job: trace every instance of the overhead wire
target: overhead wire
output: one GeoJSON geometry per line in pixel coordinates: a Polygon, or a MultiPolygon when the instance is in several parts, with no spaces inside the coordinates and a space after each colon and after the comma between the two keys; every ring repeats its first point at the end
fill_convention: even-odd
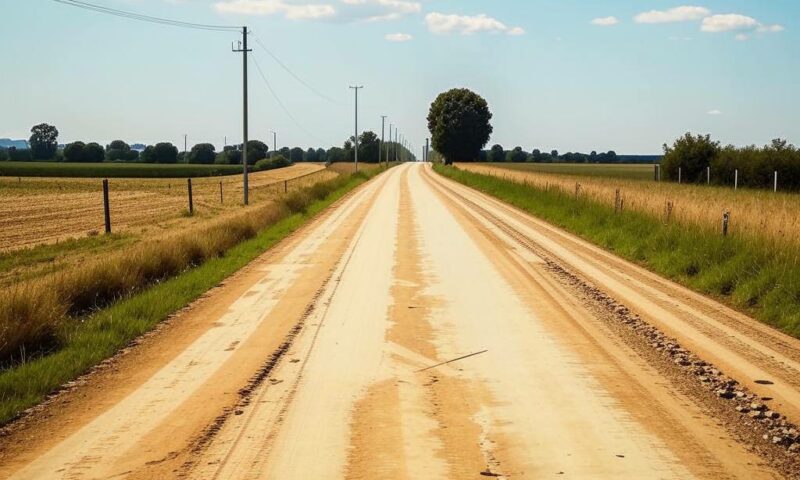
{"type": "Polygon", "coordinates": [[[225,25],[214,25],[193,23],[146,15],[112,8],[79,0],[52,0],[54,2],[83,9],[127,19],[140,21],[176,27],[216,31],[221,31],[228,32],[241,30],[241,27],[225,25]]]}
{"type": "Polygon", "coordinates": [[[254,34],[254,38],[257,44],[282,68],[301,84],[316,95],[329,102],[341,106],[346,106],[341,102],[336,100],[323,93],[304,80],[295,73],[276,56],[271,50],[267,48],[258,36],[254,34]]]}
{"type": "Polygon", "coordinates": [[[278,104],[289,119],[299,128],[310,137],[320,144],[324,144],[325,142],[305,128],[290,112],[275,91],[261,68],[255,56],[253,56],[253,61],[255,66],[266,86],[278,104]]]}

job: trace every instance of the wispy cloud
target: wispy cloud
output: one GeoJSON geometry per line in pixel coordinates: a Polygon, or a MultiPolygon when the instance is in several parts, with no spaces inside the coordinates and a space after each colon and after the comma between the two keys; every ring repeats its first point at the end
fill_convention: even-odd
{"type": "Polygon", "coordinates": [[[413,36],[409,34],[401,33],[394,33],[385,35],[385,39],[391,42],[399,42],[397,43],[407,42],[413,40],[413,36]]]}
{"type": "Polygon", "coordinates": [[[521,27],[509,27],[502,22],[494,18],[483,14],[470,16],[433,12],[426,15],[425,20],[429,30],[433,33],[443,35],[454,34],[469,35],[482,32],[493,33],[503,33],[516,36],[525,34],[525,30],[521,27]]]}
{"type": "Polygon", "coordinates": [[[620,22],[616,17],[612,16],[596,18],[591,21],[591,24],[598,26],[612,26],[616,25],[620,22]]]}
{"type": "Polygon", "coordinates": [[[282,0],[228,0],[215,3],[214,8],[221,13],[228,13],[250,15],[274,15],[279,14],[288,19],[295,20],[302,20],[328,18],[333,16],[337,13],[335,7],[329,4],[302,4],[288,3],[282,0]]]}
{"type": "Polygon", "coordinates": [[[704,32],[714,33],[747,29],[753,29],[759,27],[759,22],[753,18],[744,15],[736,14],[718,14],[703,19],[701,30],[704,32]]]}
{"type": "Polygon", "coordinates": [[[713,116],[718,116],[722,115],[722,111],[721,111],[717,109],[714,109],[709,111],[708,110],[707,114],[713,116]]]}
{"type": "Polygon", "coordinates": [[[635,22],[645,24],[674,23],[700,20],[711,14],[710,10],[704,7],[696,6],[681,6],[663,11],[657,10],[653,10],[641,13],[634,17],[635,22]]]}
{"type": "Polygon", "coordinates": [[[381,21],[398,19],[405,15],[418,14],[423,10],[420,2],[408,0],[331,0],[319,3],[306,3],[296,0],[219,0],[214,4],[214,8],[221,13],[249,15],[281,15],[288,19],[295,20],[306,20],[337,19],[343,21],[381,21]]]}

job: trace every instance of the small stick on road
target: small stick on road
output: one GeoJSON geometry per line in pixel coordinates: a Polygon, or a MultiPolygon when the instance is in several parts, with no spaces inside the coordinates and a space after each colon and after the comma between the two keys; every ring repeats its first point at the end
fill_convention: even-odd
{"type": "Polygon", "coordinates": [[[418,370],[414,373],[418,373],[432,369],[461,360],[481,354],[488,352],[488,350],[485,350],[473,353],[450,360],[431,366],[418,370]]]}

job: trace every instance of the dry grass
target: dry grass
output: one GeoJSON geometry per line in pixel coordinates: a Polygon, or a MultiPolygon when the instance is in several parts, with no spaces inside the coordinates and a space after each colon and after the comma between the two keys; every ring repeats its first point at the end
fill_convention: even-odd
{"type": "MultiPolygon", "coordinates": [[[[94,235],[104,230],[101,179],[40,178],[16,178],[0,177],[0,252],[94,235]]],[[[147,236],[200,222],[236,209],[242,203],[242,184],[240,176],[193,179],[194,219],[186,215],[188,208],[187,184],[185,179],[111,179],[109,183],[112,227],[113,231],[147,236]],[[220,182],[223,190],[223,202],[220,201],[220,182]]],[[[251,202],[259,203],[277,198],[284,194],[284,181],[291,181],[287,188],[296,189],[336,176],[337,172],[327,171],[320,164],[299,164],[286,168],[250,174],[251,202]],[[299,177],[303,177],[303,181],[293,180],[299,177]]]]}
{"type": "Polygon", "coordinates": [[[221,257],[231,248],[254,236],[261,230],[292,214],[304,212],[314,201],[323,199],[349,181],[352,176],[339,176],[333,179],[292,191],[282,197],[280,201],[265,202],[175,233],[144,241],[119,251],[98,256],[80,266],[17,284],[0,292],[0,361],[18,361],[42,349],[50,349],[58,336],[61,325],[92,311],[103,308],[146,287],[175,276],[210,259],[221,257]]]}
{"type": "Polygon", "coordinates": [[[579,183],[579,195],[614,206],[617,188],[624,202],[623,208],[655,216],[665,222],[669,201],[672,205],[669,221],[696,226],[712,231],[720,231],[723,212],[731,212],[730,230],[758,241],[770,241],[777,245],[797,248],[800,244],[800,195],[788,193],[774,193],[769,191],[742,189],[735,191],[731,188],[702,186],[609,178],[527,172],[480,164],[458,164],[459,169],[502,177],[516,182],[529,184],[541,188],[555,188],[573,195],[579,183]]]}

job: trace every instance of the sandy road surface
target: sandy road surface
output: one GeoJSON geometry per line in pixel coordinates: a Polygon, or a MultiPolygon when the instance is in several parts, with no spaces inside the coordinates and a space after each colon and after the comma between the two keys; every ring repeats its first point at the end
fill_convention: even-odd
{"type": "Polygon", "coordinates": [[[0,478],[190,478],[194,479],[349,478],[781,478],[777,470],[734,435],[711,405],[613,327],[604,312],[553,272],[553,261],[595,285],[752,390],[775,399],[770,406],[798,419],[796,372],[800,355],[799,343],[760,326],[749,319],[654,276],[480,194],[440,178],[423,165],[406,165],[392,169],[340,203],[303,231],[177,318],[176,325],[140,348],[155,358],[133,352],[134,361],[119,360],[118,373],[88,384],[49,412],[51,417],[7,437],[0,459],[0,478]],[[770,385],[752,383],[768,377],[770,385]],[[183,331],[177,321],[194,327],[183,331]]]}

